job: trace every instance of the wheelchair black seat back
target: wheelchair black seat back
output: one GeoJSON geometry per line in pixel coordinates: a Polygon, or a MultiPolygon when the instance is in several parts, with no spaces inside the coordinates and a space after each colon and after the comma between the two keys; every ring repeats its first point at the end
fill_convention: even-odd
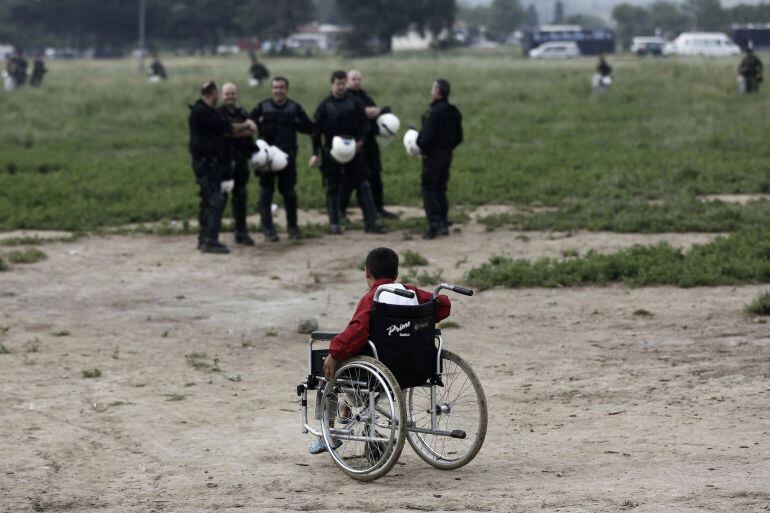
{"type": "MultiPolygon", "coordinates": [[[[432,300],[420,305],[410,306],[374,302],[370,322],[370,344],[366,345],[360,354],[378,359],[391,371],[402,389],[429,384],[440,384],[440,361],[436,344],[436,338],[441,332],[435,328],[437,300],[432,300]]],[[[317,377],[322,377],[324,360],[329,353],[328,349],[312,350],[312,374],[317,377]]]]}
{"type": "Polygon", "coordinates": [[[407,306],[375,302],[372,309],[370,325],[370,339],[377,353],[373,355],[371,346],[367,346],[367,355],[376,357],[391,371],[402,389],[433,383],[439,374],[436,341],[435,315],[437,303],[435,299],[421,305],[407,306]]]}

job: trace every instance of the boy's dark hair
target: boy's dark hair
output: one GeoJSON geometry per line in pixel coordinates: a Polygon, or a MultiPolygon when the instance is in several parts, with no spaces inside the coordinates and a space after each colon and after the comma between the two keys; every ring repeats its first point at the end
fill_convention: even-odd
{"type": "Polygon", "coordinates": [[[213,92],[217,90],[217,86],[215,82],[213,80],[209,80],[202,85],[201,90],[201,94],[204,96],[208,96],[212,94],[213,92]]]}
{"type": "Polygon", "coordinates": [[[437,87],[443,99],[446,100],[448,99],[451,91],[450,83],[446,79],[440,78],[436,80],[437,87]]]}
{"type": "Polygon", "coordinates": [[[347,72],[346,72],[342,70],[337,70],[333,72],[332,72],[331,76],[330,83],[334,83],[336,80],[343,79],[347,79],[347,72]]]}
{"type": "Polygon", "coordinates": [[[287,90],[289,89],[289,80],[286,78],[282,76],[276,76],[273,80],[273,82],[284,82],[285,85],[287,90]]]}
{"type": "Polygon", "coordinates": [[[395,251],[389,248],[384,247],[380,247],[370,251],[365,260],[365,266],[372,278],[376,280],[385,278],[394,279],[398,276],[399,258],[395,251]]]}

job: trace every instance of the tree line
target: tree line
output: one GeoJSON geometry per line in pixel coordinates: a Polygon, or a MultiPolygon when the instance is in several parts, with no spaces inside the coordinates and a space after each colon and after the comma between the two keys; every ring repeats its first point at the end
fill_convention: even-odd
{"type": "MultiPolygon", "coordinates": [[[[428,30],[437,34],[454,23],[456,9],[455,0],[280,0],[146,0],[146,40],[157,47],[179,47],[200,51],[212,51],[220,43],[240,38],[257,38],[261,40],[282,39],[295,32],[298,26],[315,20],[350,25],[353,29],[347,40],[350,49],[359,53],[389,52],[391,36],[404,32],[413,26],[422,31],[428,30]]],[[[9,42],[24,47],[65,46],[77,49],[94,49],[97,54],[120,53],[136,47],[140,0],[4,0],[0,5],[0,42],[9,42]]]]}

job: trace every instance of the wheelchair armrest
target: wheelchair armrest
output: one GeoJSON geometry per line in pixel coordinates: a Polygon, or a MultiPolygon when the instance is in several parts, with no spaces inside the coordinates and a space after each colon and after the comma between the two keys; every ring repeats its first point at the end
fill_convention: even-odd
{"type": "Polygon", "coordinates": [[[311,340],[316,341],[331,341],[337,334],[337,332],[315,331],[311,333],[311,340]]]}

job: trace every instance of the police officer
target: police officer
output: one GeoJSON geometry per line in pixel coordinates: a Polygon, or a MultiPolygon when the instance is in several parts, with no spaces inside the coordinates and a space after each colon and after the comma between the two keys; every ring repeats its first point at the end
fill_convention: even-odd
{"type": "Polygon", "coordinates": [[[257,56],[253,52],[250,54],[251,64],[249,70],[249,76],[258,83],[269,77],[269,72],[265,66],[262,63],[258,62],[257,56]]]}
{"type": "Polygon", "coordinates": [[[250,119],[243,123],[230,124],[216,108],[219,97],[219,91],[214,81],[208,81],[201,86],[201,98],[192,106],[188,121],[190,132],[189,150],[191,154],[194,173],[200,189],[200,205],[199,220],[200,230],[198,248],[205,253],[229,253],[229,249],[218,240],[226,198],[227,189],[232,186],[232,171],[228,154],[227,142],[229,138],[255,132],[256,127],[250,119]]]}
{"type": "Polygon", "coordinates": [[[155,77],[156,80],[167,80],[167,74],[165,68],[161,62],[157,53],[152,53],[153,61],[150,66],[150,78],[155,77]]]}
{"type": "Polygon", "coordinates": [[[460,111],[448,101],[450,93],[450,83],[444,79],[438,79],[432,86],[431,94],[433,100],[428,111],[422,117],[422,127],[417,142],[423,157],[422,188],[423,200],[429,227],[423,236],[424,239],[432,239],[439,235],[448,235],[448,203],[446,194],[453,151],[463,141],[462,118],[460,111]]]}
{"type": "Polygon", "coordinates": [[[288,166],[279,172],[259,171],[260,189],[259,207],[262,226],[266,240],[276,243],[279,239],[274,226],[271,208],[276,181],[285,206],[289,239],[294,240],[301,238],[301,232],[298,225],[296,184],[297,180],[296,161],[298,147],[296,133],[313,134],[313,124],[300,104],[288,98],[289,80],[280,76],[272,79],[272,97],[259,102],[249,115],[257,124],[259,136],[268,144],[276,146],[289,155],[288,166]]]}
{"type": "Polygon", "coordinates": [[[343,177],[348,180],[356,191],[358,200],[364,215],[365,231],[371,233],[385,233],[384,229],[379,222],[373,200],[370,186],[362,160],[363,139],[368,128],[368,120],[362,104],[347,91],[347,73],[339,70],[331,74],[331,94],[321,102],[316,110],[314,118],[315,128],[313,134],[313,155],[310,161],[310,167],[320,167],[326,187],[327,207],[330,223],[330,233],[341,234],[340,217],[340,196],[343,177]],[[330,152],[334,136],[350,137],[356,140],[356,155],[349,163],[342,164],[333,159],[330,152]]]}
{"type": "Polygon", "coordinates": [[[27,76],[28,63],[20,49],[16,48],[13,53],[7,64],[6,69],[7,72],[13,80],[14,86],[16,88],[23,86],[26,82],[27,76]]]}
{"type": "MultiPolygon", "coordinates": [[[[254,241],[249,235],[247,225],[247,186],[250,174],[249,163],[249,158],[255,150],[255,145],[250,133],[244,132],[241,137],[231,137],[228,141],[228,151],[233,173],[234,184],[232,192],[231,203],[233,216],[235,223],[235,243],[245,245],[254,245],[254,241]]],[[[222,86],[223,106],[218,109],[223,117],[232,124],[245,123],[249,118],[248,113],[242,108],[237,106],[238,98],[238,93],[236,85],[232,83],[227,83],[222,86]]]]}
{"type": "Polygon", "coordinates": [[[599,61],[596,69],[601,78],[611,76],[612,71],[612,67],[607,63],[605,54],[603,52],[599,54],[599,61]]]}
{"type": "Polygon", "coordinates": [[[43,60],[39,52],[33,53],[33,68],[32,75],[30,81],[30,85],[34,87],[39,87],[42,83],[44,75],[47,71],[43,60]]]}
{"type": "Polygon", "coordinates": [[[757,92],[762,79],[763,65],[760,59],[755,54],[752,48],[748,48],[745,55],[740,64],[738,72],[743,78],[745,82],[745,92],[750,93],[757,92]]]}
{"type": "MultiPolygon", "coordinates": [[[[379,115],[391,112],[389,107],[378,108],[373,98],[363,89],[363,78],[361,72],[357,70],[350,70],[348,74],[348,92],[356,97],[363,103],[368,120],[368,128],[364,136],[363,155],[363,160],[367,170],[374,203],[380,218],[391,219],[398,217],[384,209],[384,202],[383,185],[381,176],[382,168],[380,150],[376,137],[379,132],[376,120],[379,115]]],[[[349,181],[345,179],[341,195],[341,211],[344,217],[352,191],[352,187],[349,181]]]]}

